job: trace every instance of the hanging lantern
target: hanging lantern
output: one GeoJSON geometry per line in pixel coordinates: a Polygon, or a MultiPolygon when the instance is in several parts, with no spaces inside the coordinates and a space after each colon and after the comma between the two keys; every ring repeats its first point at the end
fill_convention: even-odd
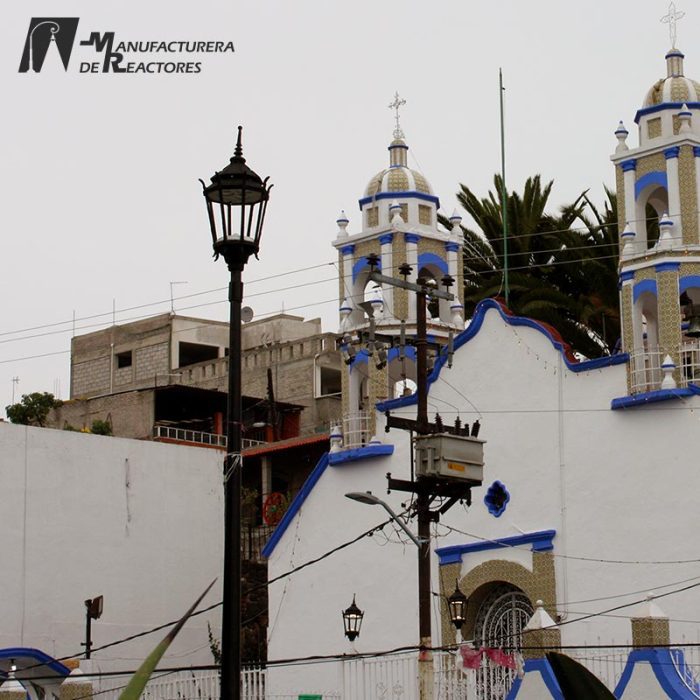
{"type": "Polygon", "coordinates": [[[460,591],[457,580],[455,591],[448,599],[448,604],[451,622],[459,631],[466,620],[466,616],[468,604],[468,598],[460,591]]]}
{"type": "Polygon", "coordinates": [[[353,600],[351,605],[345,610],[342,613],[344,625],[344,631],[346,636],[352,643],[359,635],[364,612],[360,610],[356,604],[354,594],[353,596],[353,600]]]}

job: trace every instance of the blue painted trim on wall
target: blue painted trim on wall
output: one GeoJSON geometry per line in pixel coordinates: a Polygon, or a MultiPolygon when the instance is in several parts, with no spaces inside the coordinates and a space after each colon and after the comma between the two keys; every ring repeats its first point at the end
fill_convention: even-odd
{"type": "Polygon", "coordinates": [[[371,445],[361,448],[333,453],[327,453],[323,455],[312,472],[307,478],[302,487],[290,505],[261,552],[264,557],[269,558],[289,526],[318,481],[330,463],[334,466],[339,464],[392,454],[394,450],[394,445],[371,445]]]}
{"type": "Polygon", "coordinates": [[[420,240],[421,237],[417,234],[409,233],[405,233],[404,236],[405,242],[408,243],[418,244],[420,240]]]}
{"type": "Polygon", "coordinates": [[[693,153],[695,157],[700,157],[700,146],[694,146],[693,149],[693,153]]]}
{"type": "Polygon", "coordinates": [[[424,267],[432,265],[438,268],[445,276],[448,272],[448,266],[446,261],[434,253],[425,252],[427,253],[421,253],[418,257],[418,266],[419,270],[424,267]]]}
{"type": "Polygon", "coordinates": [[[681,399],[696,395],[700,395],[700,387],[690,384],[687,388],[665,389],[656,390],[613,399],[611,403],[611,409],[615,410],[620,409],[631,408],[652,403],[676,399],[681,399]]]}
{"type": "MultiPolygon", "coordinates": [[[[353,265],[352,272],[352,279],[354,283],[357,279],[357,278],[364,268],[368,267],[367,259],[363,257],[355,261],[353,265]]],[[[381,260],[379,260],[376,268],[380,273],[382,269],[381,264],[381,260]]]]}
{"type": "Polygon", "coordinates": [[[365,459],[383,456],[387,456],[393,454],[394,450],[394,445],[381,444],[371,445],[371,444],[360,448],[345,450],[333,453],[329,453],[328,457],[330,466],[336,466],[350,462],[359,461],[365,459]]]}
{"type": "MultiPolygon", "coordinates": [[[[63,664],[39,649],[28,647],[9,647],[0,649],[0,659],[30,659],[50,669],[59,675],[66,676],[70,675],[70,669],[63,665],[63,664]]],[[[31,677],[26,680],[32,681],[31,677]]]]}
{"type": "Polygon", "coordinates": [[[620,164],[623,171],[624,172],[637,170],[636,169],[637,162],[636,159],[630,159],[621,162],[620,164]]]}
{"type": "Polygon", "coordinates": [[[665,172],[659,171],[654,171],[644,175],[637,180],[635,184],[635,198],[638,198],[641,192],[649,185],[654,184],[662,187],[667,190],[668,188],[667,176],[665,172]]]}
{"type": "Polygon", "coordinates": [[[355,245],[353,244],[348,244],[350,245],[343,246],[341,249],[341,253],[344,255],[350,255],[354,253],[355,249],[355,245]]]}
{"type": "Polygon", "coordinates": [[[461,562],[463,555],[478,552],[530,544],[531,551],[538,552],[550,551],[554,548],[552,541],[556,535],[556,530],[545,530],[535,532],[483,541],[459,545],[453,545],[436,549],[435,552],[438,556],[440,565],[444,565],[461,562]]]}
{"type": "Polygon", "coordinates": [[[620,282],[623,282],[633,280],[635,275],[634,271],[626,271],[620,273],[620,282]]]}
{"type": "MultiPolygon", "coordinates": [[[[355,355],[351,364],[351,371],[357,362],[361,364],[368,362],[369,356],[366,349],[363,349],[355,355]]],[[[406,358],[410,361],[416,362],[416,351],[414,346],[406,346],[405,351],[406,358]]],[[[400,348],[394,347],[388,350],[387,361],[390,362],[398,357],[400,348]]]]}
{"type": "Polygon", "coordinates": [[[660,263],[655,266],[655,272],[659,273],[672,271],[674,272],[680,270],[680,263],[670,262],[666,262],[664,263],[660,263]]]}
{"type": "MultiPolygon", "coordinates": [[[[661,111],[671,109],[680,111],[683,107],[685,103],[677,102],[667,102],[640,109],[637,112],[635,116],[635,123],[639,123],[641,117],[661,111]]],[[[686,103],[689,109],[700,109],[700,102],[690,102],[686,103]]]]}
{"type": "MultiPolygon", "coordinates": [[[[543,682],[555,700],[565,700],[562,692],[551,667],[546,658],[540,658],[538,659],[527,659],[524,663],[524,669],[525,673],[538,673],[542,676],[543,682]]],[[[505,700],[516,700],[523,680],[517,676],[505,700]]]]}
{"type": "Polygon", "coordinates": [[[379,236],[379,241],[381,246],[382,245],[391,244],[393,240],[393,233],[387,233],[379,236]]]}
{"type": "Polygon", "coordinates": [[[445,248],[447,252],[459,252],[460,248],[459,243],[449,242],[445,244],[445,248]]]}
{"type": "Polygon", "coordinates": [[[399,191],[397,192],[381,192],[374,195],[365,197],[358,200],[360,207],[378,200],[387,199],[418,199],[430,202],[436,205],[439,210],[440,206],[439,198],[433,195],[415,191],[399,191]]]}
{"type": "Polygon", "coordinates": [[[663,152],[666,159],[678,158],[680,153],[680,146],[675,146],[666,149],[665,148],[663,152]]]}
{"type": "Polygon", "coordinates": [[[682,650],[673,650],[666,648],[652,648],[635,650],[630,653],[621,677],[614,692],[615,698],[624,698],[624,693],[631,678],[636,664],[640,663],[649,664],[660,686],[669,698],[673,700],[694,700],[698,698],[683,683],[675,669],[672,654],[680,654],[683,664],[685,660],[682,650]]]}
{"type": "MultiPolygon", "coordinates": [[[[512,326],[525,326],[537,330],[547,337],[555,348],[561,353],[566,366],[572,372],[582,372],[627,363],[629,359],[628,353],[619,353],[614,355],[576,363],[572,361],[566,356],[562,342],[554,337],[550,331],[538,322],[526,317],[511,316],[505,313],[499,303],[493,299],[485,299],[478,303],[473,316],[470,325],[455,338],[454,346],[456,351],[477,335],[482,326],[485,315],[489,310],[494,309],[498,311],[503,321],[512,326]]],[[[392,399],[377,404],[377,409],[381,411],[394,410],[401,407],[417,404],[417,397],[415,393],[407,397],[392,399]]],[[[446,352],[442,352],[437,358],[433,370],[427,379],[429,385],[436,381],[447,360],[446,352]]]]}
{"type": "Polygon", "coordinates": [[[320,459],[316,466],[307,478],[302,487],[295,497],[262,550],[261,555],[267,558],[271,555],[289,525],[299,511],[304,502],[326,469],[329,463],[329,456],[327,452],[320,459]]]}
{"type": "Polygon", "coordinates": [[[681,293],[692,287],[700,287],[700,275],[687,275],[680,278],[679,283],[679,292],[681,293]]]}
{"type": "Polygon", "coordinates": [[[643,280],[635,284],[633,288],[633,301],[636,302],[641,294],[648,292],[652,293],[657,296],[657,285],[655,280],[648,280],[643,280]]]}

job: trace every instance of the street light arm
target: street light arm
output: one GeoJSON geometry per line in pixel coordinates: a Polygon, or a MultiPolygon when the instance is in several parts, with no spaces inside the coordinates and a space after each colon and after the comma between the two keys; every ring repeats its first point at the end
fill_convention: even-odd
{"type": "Polygon", "coordinates": [[[422,540],[416,537],[408,528],[402,520],[387,503],[375,496],[369,492],[351,492],[344,495],[348,498],[369,505],[381,505],[388,513],[393,521],[395,521],[417,547],[421,548],[422,540]]]}

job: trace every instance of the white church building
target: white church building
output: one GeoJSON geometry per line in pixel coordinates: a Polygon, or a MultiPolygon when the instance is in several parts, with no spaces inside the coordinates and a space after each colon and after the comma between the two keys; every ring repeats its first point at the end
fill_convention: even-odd
{"type": "Polygon", "coordinates": [[[385,348],[386,357],[360,350],[355,338],[369,329],[368,308],[378,335],[416,334],[415,292],[383,285],[380,295],[368,282],[370,254],[381,273],[396,276],[404,263],[405,280],[454,278],[454,300],[430,306],[428,338],[446,346],[454,335],[451,368],[444,349],[429,375],[428,407],[431,419],[438,412],[446,425],[479,423],[485,461],[482,486],[472,489],[471,505],[457,503],[431,527],[432,630],[435,698],[563,698],[543,653],[557,647],[593,670],[619,698],[700,698],[697,669],[700,662],[700,552],[696,506],[700,489],[700,253],[700,84],[684,77],[683,54],[673,47],[666,56],[666,76],[653,84],[636,116],[638,146],[632,146],[622,123],[614,156],[619,217],[622,353],[600,359],[580,362],[549,327],[512,314],[495,299],[481,302],[465,328],[462,306],[462,238],[458,215],[447,232],[437,223],[438,200],[424,176],[407,167],[407,145],[398,125],[389,148],[389,165],[371,179],[361,199],[357,223],[341,215],[334,244],[340,257],[340,331],[346,336],[343,387],[344,423],[336,430],[331,451],[320,461],[265,549],[269,562],[268,693],[351,698],[417,698],[418,584],[416,547],[385,511],[345,498],[345,493],[371,491],[396,512],[412,515],[410,494],[387,490],[387,473],[406,481],[413,477],[413,446],[408,432],[394,428],[385,432],[386,415],[416,418],[416,394],[402,395],[416,377],[413,349],[385,348]],[[517,670],[494,665],[486,653],[479,669],[464,669],[446,604],[457,583],[469,602],[461,637],[476,651],[498,648],[514,656],[517,670]],[[360,634],[352,643],[345,638],[341,613],[354,599],[364,614],[360,634]],[[653,207],[659,220],[659,240],[647,236],[646,205],[653,207]]]}

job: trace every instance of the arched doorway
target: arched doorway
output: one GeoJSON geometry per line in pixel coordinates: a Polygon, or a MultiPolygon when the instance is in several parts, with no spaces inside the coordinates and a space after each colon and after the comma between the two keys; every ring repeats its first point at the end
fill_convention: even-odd
{"type": "MultiPolygon", "coordinates": [[[[480,645],[486,648],[498,648],[511,653],[522,650],[522,632],[534,613],[534,609],[528,597],[522,590],[511,584],[505,583],[497,583],[492,586],[483,599],[476,615],[474,630],[475,645],[480,645]]],[[[477,670],[477,685],[479,697],[483,700],[500,700],[506,696],[515,678],[516,671],[489,663],[477,670]]]]}

